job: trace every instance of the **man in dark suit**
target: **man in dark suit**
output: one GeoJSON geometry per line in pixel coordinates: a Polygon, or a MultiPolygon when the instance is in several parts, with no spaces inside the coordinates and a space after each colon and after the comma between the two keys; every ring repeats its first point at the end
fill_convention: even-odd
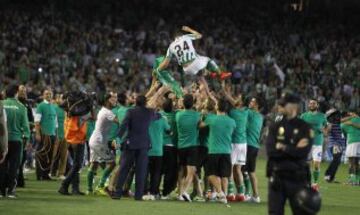
{"type": "Polygon", "coordinates": [[[135,161],[136,186],[135,187],[135,200],[142,200],[144,189],[145,178],[147,173],[148,159],[148,151],[151,146],[148,131],[150,122],[159,118],[155,111],[146,107],[146,96],[138,96],[136,99],[136,107],[128,110],[128,111],[120,127],[119,135],[124,141],[121,146],[122,152],[120,160],[120,167],[117,173],[119,176],[116,185],[116,191],[110,196],[114,199],[120,199],[122,195],[123,187],[130,169],[135,161]]]}

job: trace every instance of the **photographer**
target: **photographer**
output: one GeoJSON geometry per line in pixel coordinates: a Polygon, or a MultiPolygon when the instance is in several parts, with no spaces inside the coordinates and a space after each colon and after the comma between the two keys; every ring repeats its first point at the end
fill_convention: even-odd
{"type": "Polygon", "coordinates": [[[300,99],[292,95],[285,95],[278,104],[283,107],[282,111],[284,115],[283,119],[273,124],[270,128],[266,146],[268,158],[267,169],[267,177],[269,178],[268,209],[268,214],[273,215],[283,215],[285,202],[288,198],[294,215],[316,214],[320,207],[317,201],[313,201],[310,205],[308,200],[313,196],[305,195],[300,195],[304,193],[307,194],[310,192],[310,179],[309,166],[306,161],[312,145],[312,141],[313,133],[309,126],[306,122],[297,117],[299,108],[298,104],[300,99]],[[306,196],[305,201],[297,201],[302,197],[306,196]]]}
{"type": "Polygon", "coordinates": [[[64,95],[64,102],[60,107],[64,108],[66,115],[64,123],[64,135],[65,139],[69,146],[70,155],[73,161],[73,165],[62,182],[58,192],[63,195],[84,195],[84,193],[80,191],[80,176],[79,172],[83,164],[85,144],[86,139],[87,123],[86,123],[90,116],[89,112],[91,111],[93,103],[92,100],[88,94],[81,92],[69,92],[64,95]],[[68,189],[71,183],[72,187],[72,193],[69,193],[68,189]]]}

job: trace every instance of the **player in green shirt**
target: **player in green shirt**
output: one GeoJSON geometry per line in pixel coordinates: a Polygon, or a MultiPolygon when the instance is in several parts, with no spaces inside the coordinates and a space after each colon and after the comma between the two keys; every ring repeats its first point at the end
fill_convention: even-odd
{"type": "MultiPolygon", "coordinates": [[[[117,119],[118,119],[118,125],[120,125],[124,119],[126,114],[130,107],[127,105],[129,105],[129,101],[125,93],[118,93],[117,97],[118,103],[119,104],[118,107],[114,113],[115,114],[117,119]]],[[[110,191],[114,191],[116,182],[117,180],[117,174],[112,174],[110,178],[108,187],[104,189],[108,189],[110,191]]],[[[117,146],[119,146],[121,143],[122,145],[122,140],[118,137],[117,136],[116,141],[117,146]]],[[[119,165],[117,165],[113,171],[113,173],[116,173],[118,171],[119,165]]],[[[129,181],[131,181],[126,185],[131,185],[133,177],[129,177],[129,181]]],[[[124,191],[124,193],[127,193],[129,191],[124,191]]],[[[126,187],[130,189],[130,186],[128,186],[126,187]]]]}
{"type": "Polygon", "coordinates": [[[318,109],[319,105],[317,100],[315,99],[310,99],[308,105],[308,111],[302,114],[301,114],[300,118],[306,122],[310,125],[314,134],[313,144],[311,154],[310,153],[313,163],[313,171],[312,175],[313,177],[313,181],[312,188],[316,190],[319,190],[318,179],[319,179],[320,171],[320,166],[322,158],[322,152],[323,148],[322,147],[324,140],[324,133],[326,132],[327,122],[326,115],[318,111],[318,109]]]}
{"type": "Polygon", "coordinates": [[[43,101],[37,106],[34,120],[35,124],[37,146],[36,157],[37,159],[36,166],[37,180],[52,180],[49,176],[52,157],[52,153],[56,135],[56,129],[57,123],[55,106],[51,103],[53,95],[51,89],[45,89],[43,93],[43,101]]]}
{"type": "Polygon", "coordinates": [[[228,104],[226,100],[221,99],[216,103],[216,108],[217,114],[210,117],[207,117],[205,121],[201,123],[200,127],[209,127],[208,154],[208,158],[206,166],[206,173],[210,182],[214,187],[217,194],[217,200],[223,203],[227,203],[226,195],[228,186],[228,177],[230,177],[232,165],[231,164],[232,138],[233,132],[236,126],[235,121],[226,114],[228,104]]]}
{"type": "Polygon", "coordinates": [[[248,108],[244,106],[243,96],[240,94],[235,98],[231,95],[230,91],[226,90],[223,84],[223,91],[225,96],[232,106],[232,108],[229,113],[230,117],[235,120],[236,126],[232,138],[232,152],[231,156],[233,168],[232,169],[232,175],[229,179],[228,195],[227,199],[230,201],[245,201],[245,191],[244,180],[243,175],[241,169],[246,163],[247,141],[246,131],[248,116],[248,108]],[[234,182],[235,180],[237,191],[237,196],[234,195],[234,182]]]}
{"type": "MultiPolygon", "coordinates": [[[[0,196],[6,196],[6,195],[10,198],[16,198],[15,191],[17,182],[16,181],[18,171],[22,155],[22,147],[23,139],[29,139],[30,135],[30,131],[26,107],[19,101],[15,98],[15,96],[18,90],[18,85],[9,85],[6,90],[7,99],[3,101],[3,106],[5,110],[6,114],[6,118],[8,135],[8,152],[2,164],[0,164],[0,196]]],[[[4,112],[1,113],[4,115],[4,112]]]]}
{"type": "Polygon", "coordinates": [[[64,136],[64,128],[65,112],[63,108],[59,106],[59,105],[63,103],[63,94],[57,94],[55,97],[55,103],[56,101],[55,107],[57,119],[56,137],[56,141],[54,147],[52,158],[51,169],[51,175],[59,177],[61,179],[65,179],[65,175],[64,177],[66,167],[68,147],[64,136]]]}
{"type": "Polygon", "coordinates": [[[246,129],[247,151],[246,163],[245,168],[246,172],[244,176],[244,180],[246,189],[246,200],[256,203],[260,203],[260,199],[258,189],[258,184],[257,177],[255,173],[256,167],[256,160],[260,146],[260,140],[261,132],[263,124],[263,116],[259,111],[261,107],[261,102],[260,98],[252,97],[250,101],[249,106],[247,125],[246,129]],[[248,180],[248,176],[249,176],[253,193],[252,192],[252,197],[249,198],[249,191],[248,180]]]}
{"type": "Polygon", "coordinates": [[[360,150],[360,117],[354,112],[350,112],[348,117],[342,120],[341,128],[344,134],[346,135],[347,143],[345,155],[349,160],[349,164],[350,166],[349,171],[350,175],[349,180],[349,184],[354,185],[356,185],[355,186],[360,184],[360,170],[359,166],[360,150]]]}
{"type": "Polygon", "coordinates": [[[196,167],[198,163],[197,161],[199,141],[198,139],[199,133],[198,125],[199,125],[201,114],[198,112],[192,109],[194,104],[194,97],[190,94],[186,94],[183,98],[183,105],[185,109],[177,112],[176,115],[176,121],[178,136],[179,161],[180,167],[180,171],[179,176],[180,180],[179,195],[178,199],[181,200],[192,201],[187,191],[192,183],[196,173],[196,167]]]}
{"type": "Polygon", "coordinates": [[[151,142],[151,147],[148,153],[149,158],[148,171],[148,181],[150,182],[150,186],[148,186],[148,195],[144,196],[143,199],[147,199],[152,200],[158,199],[160,196],[159,185],[160,187],[162,164],[163,154],[164,136],[165,132],[170,133],[170,126],[167,121],[164,117],[160,117],[158,120],[151,122],[149,129],[149,134],[151,142]]]}
{"type": "Polygon", "coordinates": [[[166,133],[164,135],[163,161],[163,170],[164,178],[162,195],[162,199],[169,199],[169,194],[175,189],[177,182],[178,167],[177,160],[177,140],[176,123],[175,119],[176,113],[173,109],[173,99],[167,98],[164,102],[162,106],[163,110],[161,113],[167,120],[167,121],[170,126],[172,132],[170,134],[166,133]]]}

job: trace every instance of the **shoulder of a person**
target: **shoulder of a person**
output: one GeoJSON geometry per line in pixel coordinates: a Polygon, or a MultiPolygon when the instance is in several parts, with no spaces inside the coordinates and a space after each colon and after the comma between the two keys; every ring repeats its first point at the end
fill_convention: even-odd
{"type": "Polygon", "coordinates": [[[14,100],[17,105],[22,109],[26,110],[27,112],[27,109],[25,105],[18,100],[16,99],[14,100]]]}
{"type": "Polygon", "coordinates": [[[297,123],[299,126],[300,127],[307,129],[311,129],[310,125],[305,121],[304,120],[300,118],[297,118],[295,119],[297,123]]]}

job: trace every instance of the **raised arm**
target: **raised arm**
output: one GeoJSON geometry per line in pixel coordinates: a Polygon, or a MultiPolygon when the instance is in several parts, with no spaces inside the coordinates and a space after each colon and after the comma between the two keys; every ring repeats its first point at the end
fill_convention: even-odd
{"type": "Polygon", "coordinates": [[[165,58],[155,70],[153,73],[153,74],[159,71],[161,71],[167,68],[170,62],[171,58],[169,56],[168,58],[168,53],[166,58],[165,56],[165,58]]]}
{"type": "Polygon", "coordinates": [[[165,96],[163,95],[168,92],[171,89],[167,86],[163,85],[150,99],[149,97],[148,106],[148,107],[153,108],[155,109],[157,106],[157,102],[161,96],[165,96]]]}
{"type": "Polygon", "coordinates": [[[202,34],[201,34],[195,30],[187,26],[182,26],[182,30],[186,32],[188,32],[194,35],[196,39],[200,39],[202,38],[202,34]]]}
{"type": "Polygon", "coordinates": [[[236,106],[237,102],[237,100],[232,97],[231,93],[226,90],[225,87],[225,83],[223,80],[222,85],[222,93],[223,91],[225,98],[232,104],[230,105],[236,106]]]}
{"type": "Polygon", "coordinates": [[[151,86],[149,90],[146,94],[145,97],[148,99],[152,97],[155,93],[159,86],[159,82],[157,81],[153,81],[155,80],[154,78],[151,86]]]}

